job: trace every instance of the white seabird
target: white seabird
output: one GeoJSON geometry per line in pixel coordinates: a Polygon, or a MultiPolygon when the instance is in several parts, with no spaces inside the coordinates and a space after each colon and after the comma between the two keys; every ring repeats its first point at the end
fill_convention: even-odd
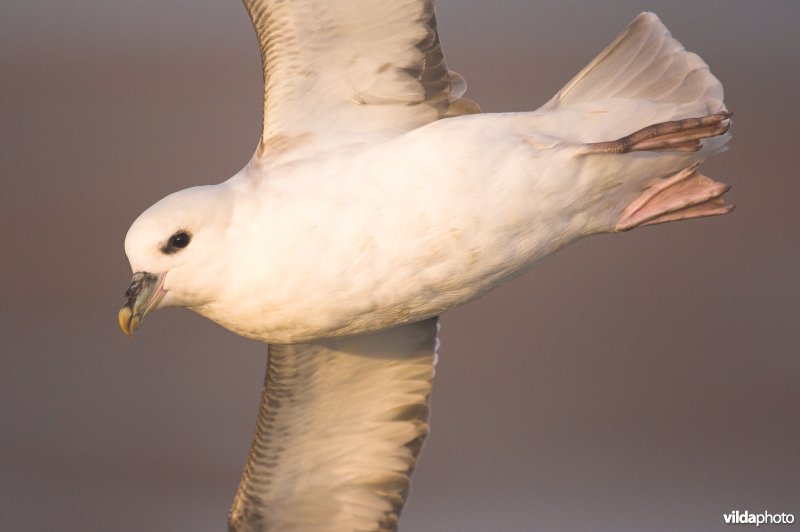
{"type": "Polygon", "coordinates": [[[238,174],[218,185],[191,188],[172,194],[145,211],[131,226],[124,245],[135,275],[119,315],[121,328],[130,335],[149,311],[168,306],[188,307],[238,334],[270,344],[265,388],[250,454],[229,518],[230,530],[395,530],[419,451],[428,430],[428,401],[436,356],[437,316],[483,293],[581,236],[632,229],[636,226],[730,212],[721,197],[728,187],[699,174],[696,165],[725,147],[730,121],[720,84],[697,55],[685,51],[653,13],[642,13],[616,40],[545,105],[534,112],[481,114],[477,105],[463,98],[465,82],[444,65],[431,0],[379,1],[244,0],[258,36],[264,72],[263,132],[254,157],[238,174]]]}

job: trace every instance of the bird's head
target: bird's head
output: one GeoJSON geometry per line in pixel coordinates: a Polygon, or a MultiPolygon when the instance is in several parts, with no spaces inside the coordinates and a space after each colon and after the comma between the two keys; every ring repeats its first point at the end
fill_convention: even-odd
{"type": "Polygon", "coordinates": [[[159,308],[174,306],[198,308],[214,300],[226,271],[228,234],[232,211],[231,191],[222,185],[194,187],[171,194],[150,207],[136,219],[128,231],[125,241],[125,250],[134,274],[126,294],[127,300],[119,312],[119,325],[128,336],[137,329],[147,313],[159,308]]]}

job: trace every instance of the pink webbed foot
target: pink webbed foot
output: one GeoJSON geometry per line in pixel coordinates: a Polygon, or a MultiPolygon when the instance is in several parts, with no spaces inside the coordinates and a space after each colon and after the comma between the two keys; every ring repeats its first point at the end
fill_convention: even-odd
{"type": "Polygon", "coordinates": [[[729,190],[730,186],[713,180],[697,172],[697,166],[692,166],[667,179],[660,179],[649,187],[623,210],[615,227],[615,231],[626,231],[641,225],[649,225],[694,218],[727,214],[733,210],[734,206],[725,204],[722,195],[729,190]]]}

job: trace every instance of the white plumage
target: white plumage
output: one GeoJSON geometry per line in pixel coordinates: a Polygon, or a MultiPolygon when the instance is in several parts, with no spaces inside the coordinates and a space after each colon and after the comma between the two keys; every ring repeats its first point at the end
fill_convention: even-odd
{"type": "Polygon", "coordinates": [[[516,275],[546,255],[583,236],[661,222],[729,212],[720,197],[728,188],[697,173],[696,165],[722,149],[729,136],[721,85],[698,56],[685,51],[653,14],[643,14],[547,104],[532,113],[480,114],[477,105],[463,98],[464,81],[444,65],[430,1],[289,2],[245,0],[259,38],[265,74],[264,129],[256,154],[243,170],[223,184],[178,191],[147,210],[133,224],[124,243],[135,275],[119,320],[125,332],[132,332],[150,309],[183,305],[242,335],[272,344],[261,413],[248,464],[230,517],[232,530],[389,530],[395,528],[419,450],[427,430],[427,402],[435,360],[437,316],[516,275]]]}

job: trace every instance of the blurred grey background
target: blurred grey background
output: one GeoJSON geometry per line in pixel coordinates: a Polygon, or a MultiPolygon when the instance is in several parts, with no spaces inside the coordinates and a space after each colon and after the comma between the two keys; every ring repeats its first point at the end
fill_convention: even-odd
{"type": "MultiPolygon", "coordinates": [[[[800,69],[800,2],[785,0],[623,1],[439,0],[438,16],[448,64],[469,80],[469,95],[488,111],[531,110],[541,105],[600,51],[642,10],[654,10],[685,46],[701,55],[725,84],[728,107],[736,113],[731,151],[705,164],[703,172],[735,186],[729,196],[739,207],[731,216],[665,225],[584,240],[546,260],[531,272],[444,318],[442,348],[433,401],[433,426],[401,525],[404,531],[653,530],[724,530],[723,513],[738,510],[800,513],[800,290],[797,278],[800,261],[800,176],[797,172],[800,69]]],[[[145,0],[136,2],[6,0],[0,9],[2,176],[0,350],[0,529],[20,531],[222,531],[254,427],[266,347],[235,336],[187,311],[170,309],[153,315],[134,339],[125,338],[115,318],[131,274],[121,245],[129,224],[142,210],[174,189],[226,179],[248,161],[260,132],[261,78],[256,41],[244,8],[236,1],[145,0]]]]}

